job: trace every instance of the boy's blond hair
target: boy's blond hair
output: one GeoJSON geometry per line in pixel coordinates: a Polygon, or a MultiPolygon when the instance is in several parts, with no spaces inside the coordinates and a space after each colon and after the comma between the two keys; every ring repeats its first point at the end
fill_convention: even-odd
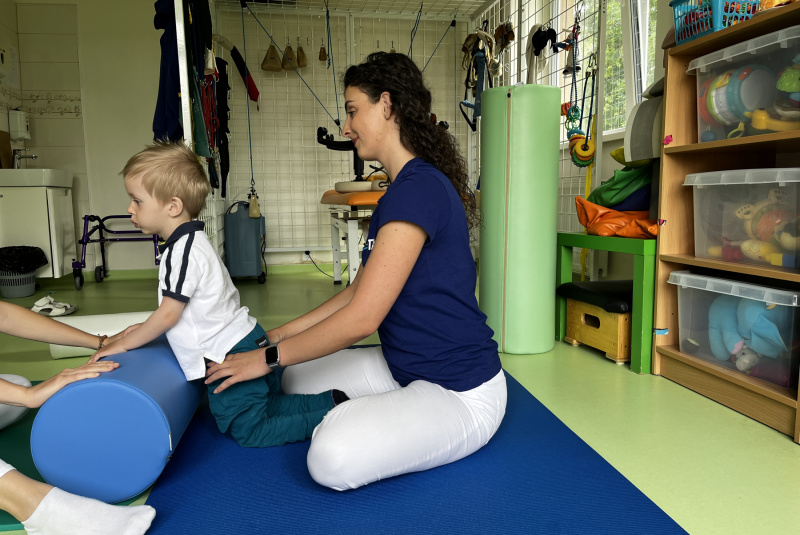
{"type": "Polygon", "coordinates": [[[195,154],[182,142],[157,141],[130,158],[121,173],[123,177],[141,177],[141,183],[146,192],[162,204],[168,203],[173,196],[182,200],[184,208],[192,219],[197,217],[205,206],[206,199],[210,191],[210,185],[205,173],[195,154]]]}

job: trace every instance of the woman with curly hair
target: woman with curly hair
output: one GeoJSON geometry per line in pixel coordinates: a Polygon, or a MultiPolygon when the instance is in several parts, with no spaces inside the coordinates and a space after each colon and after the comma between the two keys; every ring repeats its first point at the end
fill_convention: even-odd
{"type": "Polygon", "coordinates": [[[478,219],[464,161],[452,136],[431,121],[431,96],[416,65],[405,54],[372,53],[362,64],[350,67],[344,75],[346,120],[342,134],[351,139],[361,159],[380,161],[392,181],[372,216],[357,276],[347,288],[309,313],[268,332],[269,348],[228,356],[222,364],[210,363],[206,382],[228,377],[216,390],[287,367],[281,382],[286,393],[315,393],[333,389],[342,390],[350,399],[336,405],[314,431],[307,461],[310,474],[318,483],[337,490],[354,488],[389,477],[436,467],[464,458],[484,446],[498,429],[506,409],[506,385],[495,341],[475,298],[476,270],[469,246],[469,227],[478,219]],[[381,346],[347,349],[378,329],[381,346]]]}

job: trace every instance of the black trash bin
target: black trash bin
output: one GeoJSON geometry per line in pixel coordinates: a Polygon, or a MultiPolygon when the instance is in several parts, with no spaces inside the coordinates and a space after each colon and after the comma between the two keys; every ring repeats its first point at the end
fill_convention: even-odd
{"type": "Polygon", "coordinates": [[[0,293],[3,298],[18,298],[33,295],[35,291],[35,271],[49,262],[41,248],[30,246],[10,246],[0,248],[0,293]]]}

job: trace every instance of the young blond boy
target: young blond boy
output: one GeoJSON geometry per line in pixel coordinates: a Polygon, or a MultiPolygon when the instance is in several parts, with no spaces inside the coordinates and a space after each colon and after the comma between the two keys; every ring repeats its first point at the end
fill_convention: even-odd
{"type": "MultiPolygon", "coordinates": [[[[187,380],[200,380],[205,377],[206,360],[222,363],[226,354],[243,352],[270,345],[265,331],[240,303],[239,294],[204,231],[204,223],[195,220],[203,208],[210,189],[209,182],[194,153],[182,143],[158,142],[132,157],[123,169],[124,185],[131,200],[128,210],[132,223],[146,234],[157,234],[164,240],[159,245],[161,260],[159,268],[158,309],[142,324],[129,328],[123,337],[99,350],[92,360],[140,347],[165,333],[187,380]]],[[[209,406],[221,432],[228,432],[240,445],[250,447],[267,447],[310,438],[315,427],[335,404],[347,399],[344,393],[335,390],[313,395],[283,395],[280,386],[280,373],[270,373],[263,377],[238,383],[217,394],[212,393],[221,381],[208,384],[209,406]]]]}

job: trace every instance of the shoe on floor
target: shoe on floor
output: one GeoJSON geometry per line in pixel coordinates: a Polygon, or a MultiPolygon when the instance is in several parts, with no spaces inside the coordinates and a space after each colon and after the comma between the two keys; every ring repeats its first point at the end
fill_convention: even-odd
{"type": "Polygon", "coordinates": [[[77,310],[78,306],[60,302],[56,302],[53,297],[48,295],[36,301],[31,310],[39,314],[50,317],[62,316],[71,314],[77,310]]]}

